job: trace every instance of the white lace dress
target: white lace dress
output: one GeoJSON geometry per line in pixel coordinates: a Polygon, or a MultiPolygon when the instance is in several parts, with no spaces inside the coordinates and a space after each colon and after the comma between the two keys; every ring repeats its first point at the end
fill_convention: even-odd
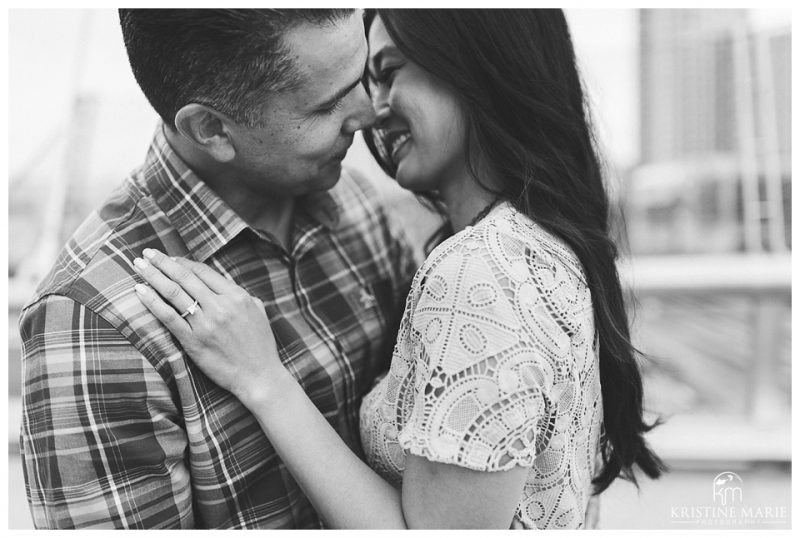
{"type": "Polygon", "coordinates": [[[483,471],[507,470],[517,465],[531,468],[511,527],[536,528],[578,528],[585,527],[602,423],[602,409],[596,340],[591,299],[580,264],[570,248],[507,204],[495,208],[481,222],[460,232],[438,246],[417,273],[410,292],[389,372],[362,401],[360,420],[362,443],[370,466],[391,482],[401,483],[406,451],[431,460],[483,471]]]}

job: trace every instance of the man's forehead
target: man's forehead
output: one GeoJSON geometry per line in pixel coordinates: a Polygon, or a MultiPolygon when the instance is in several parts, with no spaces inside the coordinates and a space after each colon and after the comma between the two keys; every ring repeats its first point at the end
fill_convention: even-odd
{"type": "Polygon", "coordinates": [[[300,69],[314,70],[325,69],[333,71],[365,59],[367,46],[362,19],[353,16],[341,21],[323,26],[306,23],[296,26],[284,35],[283,42],[293,63],[300,69]]]}
{"type": "Polygon", "coordinates": [[[295,72],[299,79],[296,91],[317,100],[332,96],[338,91],[351,85],[353,81],[359,78],[363,72],[367,56],[367,44],[361,19],[357,17],[351,17],[337,24],[323,27],[305,24],[287,33],[284,40],[295,72]]]}

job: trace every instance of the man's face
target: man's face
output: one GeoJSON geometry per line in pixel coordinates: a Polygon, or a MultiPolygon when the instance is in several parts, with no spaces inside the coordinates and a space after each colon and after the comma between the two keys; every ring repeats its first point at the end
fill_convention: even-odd
{"type": "Polygon", "coordinates": [[[231,133],[236,155],[232,163],[245,188],[259,195],[298,196],[309,192],[330,189],[337,181],[341,172],[341,162],[352,142],[355,131],[370,125],[374,119],[374,113],[361,81],[367,55],[367,47],[361,14],[357,13],[337,24],[324,27],[302,25],[287,33],[284,40],[302,81],[299,89],[278,94],[270,98],[264,109],[264,127],[251,128],[234,125],[231,133]]]}

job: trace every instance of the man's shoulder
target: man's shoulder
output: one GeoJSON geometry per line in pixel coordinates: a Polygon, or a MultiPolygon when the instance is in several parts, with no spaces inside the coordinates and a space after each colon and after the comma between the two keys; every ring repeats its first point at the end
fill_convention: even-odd
{"type": "Polygon", "coordinates": [[[92,308],[96,308],[113,294],[115,288],[134,274],[132,261],[135,256],[133,248],[149,234],[154,233],[152,226],[139,204],[145,195],[129,177],[95,210],[83,221],[63,246],[50,270],[39,285],[34,295],[26,304],[25,309],[51,295],[61,295],[92,308]]]}
{"type": "Polygon", "coordinates": [[[178,351],[166,328],[150,313],[139,299],[134,289],[135,284],[142,281],[134,269],[133,261],[146,246],[168,251],[167,245],[175,246],[180,239],[176,231],[154,203],[151,196],[129,178],[95,211],[77,229],[64,246],[50,271],[21,312],[19,323],[23,338],[36,345],[69,334],[92,334],[96,345],[112,344],[120,336],[144,354],[157,370],[161,371],[170,356],[178,351]],[[115,330],[120,335],[112,336],[107,330],[115,330]]]}

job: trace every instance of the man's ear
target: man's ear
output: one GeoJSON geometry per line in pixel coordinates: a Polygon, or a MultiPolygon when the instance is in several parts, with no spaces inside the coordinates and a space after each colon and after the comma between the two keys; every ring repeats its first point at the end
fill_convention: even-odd
{"type": "Polygon", "coordinates": [[[235,157],[236,151],[231,139],[227,125],[227,118],[216,110],[201,104],[191,103],[184,106],[175,114],[175,121],[176,129],[193,145],[198,149],[206,153],[219,162],[229,162],[235,157]]]}

